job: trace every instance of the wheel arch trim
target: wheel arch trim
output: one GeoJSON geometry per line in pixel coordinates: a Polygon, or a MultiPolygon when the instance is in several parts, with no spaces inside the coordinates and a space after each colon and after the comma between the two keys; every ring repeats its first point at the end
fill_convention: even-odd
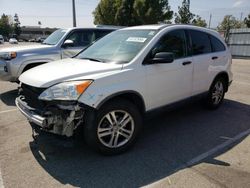
{"type": "Polygon", "coordinates": [[[142,104],[142,109],[144,113],[146,111],[146,107],[145,102],[142,96],[139,92],[132,90],[123,90],[125,91],[120,91],[112,94],[103,99],[96,107],[97,110],[101,108],[102,105],[112,99],[120,96],[122,97],[122,95],[129,94],[135,95],[135,96],[139,97],[141,101],[140,101],[142,104]]]}

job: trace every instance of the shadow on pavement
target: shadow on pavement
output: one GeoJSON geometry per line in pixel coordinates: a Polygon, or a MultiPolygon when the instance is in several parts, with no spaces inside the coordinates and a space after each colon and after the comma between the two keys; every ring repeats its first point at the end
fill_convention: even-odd
{"type": "Polygon", "coordinates": [[[5,105],[10,106],[15,106],[15,100],[18,95],[18,91],[16,88],[15,90],[11,90],[1,94],[0,97],[1,100],[5,105]]]}
{"type": "MultiPolygon", "coordinates": [[[[136,145],[128,152],[118,156],[107,157],[99,155],[90,151],[84,143],[77,140],[70,142],[54,136],[46,134],[39,135],[37,139],[37,143],[31,142],[30,147],[36,159],[43,168],[54,178],[63,184],[68,184],[79,187],[136,187],[146,185],[152,183],[176,172],[180,167],[185,168],[185,164],[192,159],[204,153],[225,142],[228,138],[232,138],[244,131],[250,128],[249,120],[250,110],[250,106],[235,101],[225,100],[224,104],[216,111],[212,111],[204,110],[199,104],[193,103],[181,108],[176,109],[170,112],[165,110],[144,122],[144,128],[136,145]]],[[[227,151],[240,142],[240,141],[228,147],[214,156],[211,156],[200,162],[204,162],[216,165],[231,166],[227,163],[213,158],[227,151]]]]}

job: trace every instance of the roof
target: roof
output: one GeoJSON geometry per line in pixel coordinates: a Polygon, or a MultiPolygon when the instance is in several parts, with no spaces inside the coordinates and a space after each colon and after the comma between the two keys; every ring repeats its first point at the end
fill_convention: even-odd
{"type": "Polygon", "coordinates": [[[121,30],[134,30],[139,29],[137,30],[141,29],[144,30],[142,29],[155,30],[161,30],[165,28],[172,27],[184,29],[193,29],[197,30],[204,31],[211,34],[217,35],[219,34],[215,31],[214,30],[202,27],[200,27],[188,24],[160,24],[156,25],[148,25],[136,26],[128,27],[121,30]]]}
{"type": "Polygon", "coordinates": [[[135,26],[124,28],[126,30],[131,30],[142,29],[146,29],[147,31],[147,29],[151,30],[149,29],[155,30],[159,30],[166,27],[172,25],[170,24],[158,24],[156,25],[149,25],[135,26]]]}
{"type": "Polygon", "coordinates": [[[62,28],[60,29],[67,30],[78,30],[82,29],[83,30],[116,30],[119,28],[107,27],[74,27],[70,28],[62,28]]]}

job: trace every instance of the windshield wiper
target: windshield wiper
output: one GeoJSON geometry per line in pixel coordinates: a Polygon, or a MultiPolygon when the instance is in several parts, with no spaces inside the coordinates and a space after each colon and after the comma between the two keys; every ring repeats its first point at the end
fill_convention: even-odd
{"type": "Polygon", "coordinates": [[[102,62],[104,62],[100,60],[95,58],[89,58],[85,57],[87,58],[80,58],[83,59],[90,60],[91,61],[102,62]]]}

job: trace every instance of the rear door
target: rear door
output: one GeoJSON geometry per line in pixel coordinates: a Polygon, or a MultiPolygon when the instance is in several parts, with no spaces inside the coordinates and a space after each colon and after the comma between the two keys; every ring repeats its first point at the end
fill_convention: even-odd
{"type": "Polygon", "coordinates": [[[148,58],[152,58],[156,53],[163,52],[170,52],[174,54],[175,58],[172,63],[152,64],[145,65],[146,72],[147,86],[147,91],[149,99],[149,105],[151,109],[159,107],[188,97],[191,95],[192,87],[192,74],[193,70],[192,57],[188,56],[187,49],[187,45],[186,34],[184,30],[177,29],[179,30],[174,30],[167,33],[162,37],[151,51],[148,58]]]}
{"type": "Polygon", "coordinates": [[[193,57],[194,69],[193,76],[192,95],[194,95],[202,93],[208,90],[210,85],[210,69],[213,61],[211,55],[212,49],[211,47],[209,35],[207,33],[195,30],[188,30],[189,35],[191,40],[191,45],[193,57]]]}

